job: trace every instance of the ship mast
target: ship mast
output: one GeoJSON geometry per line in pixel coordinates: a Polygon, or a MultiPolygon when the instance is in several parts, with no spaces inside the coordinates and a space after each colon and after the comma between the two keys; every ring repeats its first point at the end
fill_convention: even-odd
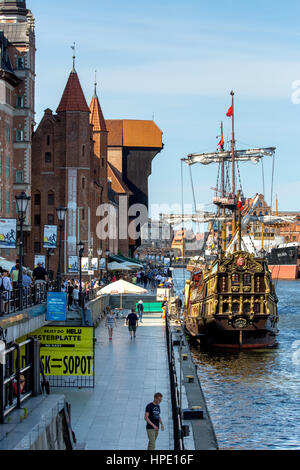
{"type": "Polygon", "coordinates": [[[234,117],[234,93],[235,92],[231,91],[232,101],[232,139],[231,143],[232,163],[232,196],[234,203],[232,215],[232,237],[233,237],[235,233],[236,217],[235,196],[235,148],[234,117]]]}

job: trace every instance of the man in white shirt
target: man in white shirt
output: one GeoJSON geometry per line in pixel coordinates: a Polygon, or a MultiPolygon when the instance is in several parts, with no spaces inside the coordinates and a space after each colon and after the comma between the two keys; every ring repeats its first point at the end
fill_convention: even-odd
{"type": "Polygon", "coordinates": [[[0,313],[7,313],[8,307],[8,302],[7,302],[11,297],[11,293],[13,289],[11,280],[8,276],[8,271],[3,269],[2,273],[2,277],[0,280],[0,294],[2,298],[2,301],[4,301],[4,309],[3,308],[1,309],[5,311],[0,313]]]}

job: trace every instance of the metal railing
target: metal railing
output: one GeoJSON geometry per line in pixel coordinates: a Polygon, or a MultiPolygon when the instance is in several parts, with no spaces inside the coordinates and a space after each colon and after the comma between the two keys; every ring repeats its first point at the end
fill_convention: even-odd
{"type": "Polygon", "coordinates": [[[0,292],[0,316],[7,315],[26,309],[35,305],[41,304],[47,301],[47,291],[48,291],[46,283],[39,283],[32,286],[24,287],[20,289],[13,289],[12,291],[2,290],[0,292]]]}
{"type": "Polygon", "coordinates": [[[184,435],[182,427],[182,416],[180,391],[178,389],[178,381],[176,371],[174,351],[173,346],[172,339],[172,335],[168,318],[168,315],[166,315],[166,334],[168,355],[169,369],[170,380],[171,396],[172,404],[173,420],[174,442],[174,450],[184,450],[184,441],[183,439],[184,435]]]}
{"type": "Polygon", "coordinates": [[[0,424],[4,423],[6,417],[16,409],[20,409],[22,403],[32,396],[36,396],[41,393],[40,372],[40,344],[34,337],[30,337],[22,343],[12,343],[8,347],[4,341],[0,341],[0,424]],[[25,381],[24,388],[21,385],[21,378],[25,381]]]}

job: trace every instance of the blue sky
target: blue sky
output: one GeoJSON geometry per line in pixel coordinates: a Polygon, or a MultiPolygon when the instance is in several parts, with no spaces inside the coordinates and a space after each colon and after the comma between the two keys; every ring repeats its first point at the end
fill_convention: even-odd
{"type": "MultiPolygon", "coordinates": [[[[163,132],[164,149],[153,161],[149,186],[150,204],[181,204],[180,159],[190,153],[216,150],[220,121],[224,121],[225,140],[230,138],[231,120],[225,115],[230,103],[230,90],[234,89],[236,96],[236,139],[238,148],[269,146],[276,146],[273,202],[277,193],[280,210],[300,210],[300,152],[299,148],[300,104],[293,103],[292,96],[299,98],[300,80],[300,3],[295,1],[275,2],[268,0],[253,0],[249,2],[238,0],[215,0],[208,2],[197,0],[151,0],[109,0],[91,0],[85,3],[79,0],[53,0],[49,2],[38,0],[27,0],[27,6],[33,11],[36,21],[37,44],[36,119],[38,123],[47,107],[56,110],[72,66],[72,43],[76,43],[76,67],[88,104],[92,98],[95,68],[98,75],[98,93],[105,119],[154,119],[163,132]]],[[[209,189],[216,184],[217,167],[195,165],[192,170],[197,202],[208,206],[214,193],[209,189]]],[[[263,190],[261,165],[247,163],[240,166],[243,190],[247,197],[263,190]]],[[[265,159],[264,166],[266,198],[270,204],[272,159],[265,159]]],[[[192,204],[189,170],[184,167],[184,203],[192,204]]]]}

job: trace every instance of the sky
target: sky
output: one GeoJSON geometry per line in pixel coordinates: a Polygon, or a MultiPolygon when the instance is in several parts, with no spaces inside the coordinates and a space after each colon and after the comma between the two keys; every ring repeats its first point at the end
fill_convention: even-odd
{"type": "MultiPolygon", "coordinates": [[[[153,119],[162,131],[164,147],[152,162],[152,174],[149,180],[149,198],[152,216],[159,204],[181,209],[182,204],[192,208],[193,200],[189,168],[183,164],[183,200],[181,180],[181,159],[192,153],[202,153],[216,150],[220,132],[220,122],[224,121],[224,136],[227,143],[231,138],[231,119],[225,116],[231,102],[230,90],[235,92],[235,135],[238,148],[276,147],[275,159],[266,156],[263,166],[250,163],[239,164],[243,194],[248,198],[265,190],[265,200],[275,209],[276,196],[279,210],[300,210],[300,151],[299,147],[300,113],[300,2],[292,0],[283,2],[266,0],[213,0],[209,2],[198,0],[112,0],[108,1],[53,0],[49,2],[38,0],[26,0],[35,17],[37,46],[36,81],[36,122],[39,123],[46,108],[56,110],[72,67],[72,43],[76,43],[76,70],[89,105],[93,93],[96,69],[97,71],[98,94],[105,119],[153,119]]],[[[191,170],[198,209],[213,210],[211,202],[218,172],[217,165],[194,165],[191,170]]]]}

